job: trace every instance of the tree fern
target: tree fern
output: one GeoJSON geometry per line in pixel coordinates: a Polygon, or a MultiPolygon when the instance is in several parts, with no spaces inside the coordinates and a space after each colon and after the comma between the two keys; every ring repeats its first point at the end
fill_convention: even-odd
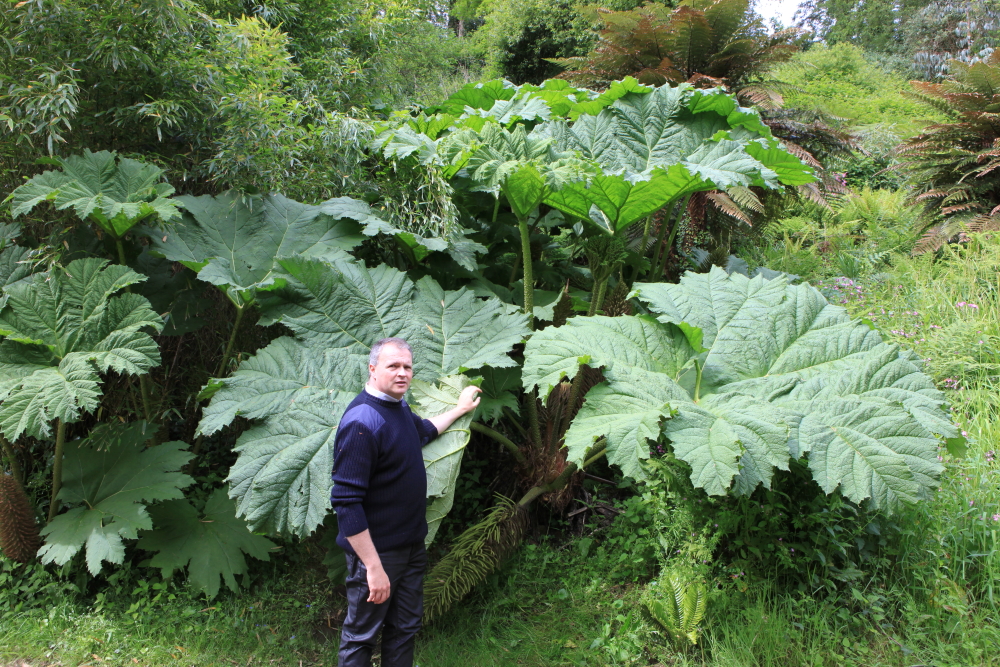
{"type": "Polygon", "coordinates": [[[914,249],[915,254],[935,249],[957,235],[983,225],[982,216],[990,216],[1000,203],[1000,183],[993,173],[1000,164],[1000,130],[995,119],[1000,109],[1000,53],[998,49],[985,61],[972,64],[950,61],[954,77],[941,83],[914,82],[911,97],[947,115],[951,121],[931,125],[922,133],[905,142],[899,151],[904,160],[899,167],[909,170],[921,188],[914,193],[913,200],[924,205],[921,230],[924,234],[914,249]]]}

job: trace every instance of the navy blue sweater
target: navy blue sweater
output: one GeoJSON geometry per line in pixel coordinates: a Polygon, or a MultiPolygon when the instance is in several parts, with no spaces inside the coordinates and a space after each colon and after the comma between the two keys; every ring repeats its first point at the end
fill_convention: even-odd
{"type": "Polygon", "coordinates": [[[378,398],[363,391],[350,404],[340,422],[334,444],[333,487],[331,499],[337,514],[339,533],[336,541],[346,552],[355,553],[346,538],[369,529],[376,551],[382,552],[422,542],[428,532],[425,515],[427,486],[421,448],[439,434],[431,421],[414,416],[405,401],[394,402],[378,398]]]}

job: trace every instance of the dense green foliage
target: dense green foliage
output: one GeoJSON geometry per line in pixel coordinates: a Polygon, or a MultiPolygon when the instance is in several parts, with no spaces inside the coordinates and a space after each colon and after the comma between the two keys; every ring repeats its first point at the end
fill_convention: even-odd
{"type": "Polygon", "coordinates": [[[0,661],[329,664],[342,610],[343,559],[330,506],[332,444],[343,408],[362,387],[370,346],[384,336],[403,336],[414,348],[415,378],[407,401],[424,417],[447,411],[470,382],[483,388],[483,403],[424,449],[431,564],[418,662],[429,665],[993,664],[996,630],[997,318],[992,59],[976,50],[990,41],[992,3],[904,5],[816,2],[832,47],[811,44],[801,32],[768,33],[744,0],[692,0],[662,4],[325,0],[257,5],[226,1],[164,5],[14,3],[0,10],[0,30],[11,57],[0,65],[0,190],[0,468],[0,661]],[[616,65],[583,88],[557,77],[549,59],[568,56],[583,67],[616,65]],[[941,198],[952,227],[935,236],[934,252],[910,255],[941,198]],[[904,85],[892,67],[944,82],[904,85]],[[483,67],[506,77],[474,83],[483,67]],[[790,63],[766,68],[802,46],[790,63]]]}
{"type": "Polygon", "coordinates": [[[794,87],[786,91],[785,100],[789,106],[797,108],[819,108],[856,126],[879,124],[894,132],[901,139],[915,135],[928,121],[940,118],[939,112],[929,109],[902,94],[910,89],[907,79],[892,70],[871,61],[861,49],[849,43],[840,43],[830,47],[820,44],[812,46],[809,50],[794,55],[788,63],[778,66],[774,72],[774,77],[794,87]]]}
{"type": "Polygon", "coordinates": [[[51,436],[53,422],[58,421],[60,426],[78,421],[85,414],[97,410],[101,396],[101,374],[112,370],[123,374],[142,375],[161,362],[158,346],[147,331],[162,329],[162,322],[143,297],[133,293],[115,294],[145,278],[120,264],[108,266],[105,260],[92,258],[78,260],[44,273],[39,273],[4,288],[4,308],[0,312],[0,328],[3,369],[1,384],[0,429],[7,438],[15,440],[24,434],[38,438],[51,436]]]}
{"type": "Polygon", "coordinates": [[[905,0],[901,2],[886,0],[807,0],[801,4],[796,19],[828,44],[852,43],[870,52],[882,55],[907,74],[914,74],[922,79],[940,79],[952,71],[952,59],[967,64],[986,58],[1000,42],[1000,5],[994,0],[905,0]]]}

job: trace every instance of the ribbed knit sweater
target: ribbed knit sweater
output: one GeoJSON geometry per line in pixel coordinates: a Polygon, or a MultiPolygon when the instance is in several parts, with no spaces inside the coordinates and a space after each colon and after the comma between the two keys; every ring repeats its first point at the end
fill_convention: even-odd
{"type": "Polygon", "coordinates": [[[405,401],[395,402],[378,398],[363,391],[350,404],[340,422],[334,444],[333,487],[331,498],[338,520],[337,544],[350,553],[355,553],[346,538],[368,529],[377,552],[387,551],[422,542],[428,532],[425,516],[427,486],[421,448],[439,434],[432,422],[414,415],[405,401]]]}

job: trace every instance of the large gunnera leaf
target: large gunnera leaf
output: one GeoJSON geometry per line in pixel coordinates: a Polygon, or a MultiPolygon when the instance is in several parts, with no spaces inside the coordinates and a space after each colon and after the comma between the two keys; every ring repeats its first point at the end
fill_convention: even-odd
{"type": "Polygon", "coordinates": [[[554,121],[536,129],[534,134],[553,137],[552,150],[573,151],[599,165],[603,172],[600,177],[569,182],[547,196],[544,202],[584,221],[592,219],[591,206],[602,211],[608,233],[615,233],[681,197],[697,191],[753,186],[774,188],[813,182],[812,170],[788,152],[773,137],[754,110],[741,108],[733,97],[720,90],[700,91],[685,86],[662,86],[649,92],[626,94],[596,115],[582,115],[576,122],[554,121]]]}
{"type": "MultiPolygon", "coordinates": [[[[427,496],[429,501],[426,516],[428,525],[427,546],[433,541],[442,521],[453,505],[455,488],[465,447],[469,443],[472,414],[468,413],[457,420],[443,433],[424,447],[422,452],[427,476],[427,496]]],[[[411,391],[415,404],[413,409],[417,414],[426,418],[441,414],[456,407],[462,390],[471,383],[465,375],[444,377],[438,385],[414,381],[411,391]]]]}
{"type": "Polygon", "coordinates": [[[498,298],[478,299],[472,290],[445,291],[429,276],[413,283],[404,273],[384,265],[369,270],[361,262],[346,261],[328,262],[304,258],[280,259],[282,288],[266,294],[261,303],[263,324],[280,322],[312,346],[342,348],[353,354],[367,356],[372,344],[385,337],[404,337],[414,348],[414,376],[430,383],[443,376],[484,366],[509,367],[516,364],[506,354],[528,334],[525,315],[509,312],[498,298]]]}
{"type": "Polygon", "coordinates": [[[138,543],[138,548],[158,552],[149,562],[150,567],[160,568],[164,579],[171,577],[176,570],[188,569],[188,580],[191,585],[205,593],[210,600],[218,594],[221,579],[231,591],[237,592],[239,588],[235,576],[247,573],[247,567],[244,554],[264,561],[269,561],[269,550],[276,546],[271,541],[250,532],[245,520],[237,517],[235,503],[228,497],[225,489],[219,488],[209,497],[203,512],[199,513],[186,499],[174,500],[151,506],[148,510],[156,528],[142,536],[138,543]]]}
{"type": "MultiPolygon", "coordinates": [[[[8,286],[23,280],[36,272],[37,267],[34,258],[40,253],[30,249],[11,244],[0,250],[0,290],[4,290],[8,286]]],[[[0,301],[1,308],[5,301],[0,301]]]]}
{"type": "Polygon", "coordinates": [[[170,442],[147,448],[146,444],[157,429],[141,421],[126,425],[115,423],[99,425],[86,439],[66,443],[63,478],[59,499],[72,509],[55,517],[41,532],[46,541],[38,553],[44,563],[65,564],[85,545],[88,570],[95,575],[101,571],[102,561],[121,565],[124,557],[123,539],[135,539],[138,531],[153,528],[145,506],[152,501],[183,498],[181,490],[193,482],[192,478],[178,471],[192,456],[183,442],[170,442]]]}
{"type": "MultiPolygon", "coordinates": [[[[183,196],[178,198],[185,210],[182,219],[166,233],[153,237],[153,250],[169,260],[180,262],[198,273],[199,278],[221,288],[239,308],[255,300],[256,290],[274,285],[274,258],[300,254],[314,256],[335,256],[361,243],[363,226],[353,218],[367,216],[362,209],[347,207],[342,200],[331,200],[328,206],[302,204],[278,194],[252,196],[231,191],[218,196],[183,196]]],[[[366,217],[366,227],[375,224],[366,217]]]]}
{"type": "Polygon", "coordinates": [[[543,398],[560,379],[574,376],[581,363],[601,368],[606,380],[592,389],[565,437],[570,459],[579,463],[598,438],[607,437],[609,459],[633,477],[644,477],[641,461],[649,456],[649,441],[664,437],[679,458],[691,465],[693,483],[714,495],[731,489],[746,495],[760,484],[769,486],[775,469],[787,469],[789,459],[805,458],[817,482],[828,494],[837,489],[850,500],[890,511],[926,496],[942,469],[935,456],[939,439],[958,436],[944,409],[945,399],[919,367],[913,354],[882,341],[878,333],[860,321],[852,321],[842,308],[828,304],[819,292],[808,285],[789,285],[784,277],[752,279],[715,268],[709,274],[686,274],[679,284],[639,284],[634,292],[654,316],[573,318],[566,326],[536,332],[525,348],[524,387],[538,387],[543,398]]]}
{"type": "Polygon", "coordinates": [[[23,434],[44,439],[51,435],[51,421],[76,422],[83,413],[96,409],[101,395],[100,374],[110,370],[138,376],[160,363],[158,346],[145,329],[161,330],[163,322],[142,296],[132,293],[116,294],[128,286],[145,280],[144,276],[120,265],[106,266],[106,260],[89,258],[74,261],[64,268],[56,266],[49,272],[36,274],[5,287],[6,303],[0,314],[0,396],[0,430],[11,441],[23,434]]]}
{"type": "Polygon", "coordinates": [[[646,93],[629,93],[593,116],[582,116],[574,123],[552,122],[543,129],[555,138],[555,149],[578,151],[582,157],[595,160],[607,172],[643,173],[658,167],[664,168],[680,163],[723,188],[739,182],[745,185],[795,185],[814,181],[812,170],[782,148],[755,110],[740,108],[734,97],[720,89],[696,90],[686,85],[674,87],[664,85],[646,93]]]}
{"type": "Polygon", "coordinates": [[[469,290],[445,291],[428,277],[414,283],[398,270],[383,266],[371,269],[354,262],[330,263],[314,259],[294,258],[280,261],[285,286],[262,299],[263,322],[283,322],[298,338],[280,338],[244,362],[230,378],[212,381],[204,395],[212,397],[199,426],[199,433],[213,434],[240,416],[256,421],[237,441],[239,457],[230,472],[231,495],[237,499],[239,516],[245,516],[252,529],[308,535],[322,522],[330,507],[332,450],[339,421],[350,401],[361,391],[367,378],[367,360],[371,346],[383,337],[405,337],[413,348],[416,380],[432,384],[444,376],[485,366],[509,367],[515,364],[506,353],[528,333],[524,314],[508,312],[498,299],[479,299],[469,290]]]}
{"type": "Polygon", "coordinates": [[[127,158],[118,158],[116,153],[107,151],[93,152],[86,149],[82,155],[69,157],[59,160],[62,171],[47,171],[34,177],[11,193],[10,198],[12,216],[25,215],[42,202],[51,201],[58,211],[71,208],[80,219],[93,221],[115,238],[120,238],[141,220],[157,215],[163,223],[179,218],[178,201],[169,197],[175,189],[163,181],[164,171],[155,166],[127,158]]]}

